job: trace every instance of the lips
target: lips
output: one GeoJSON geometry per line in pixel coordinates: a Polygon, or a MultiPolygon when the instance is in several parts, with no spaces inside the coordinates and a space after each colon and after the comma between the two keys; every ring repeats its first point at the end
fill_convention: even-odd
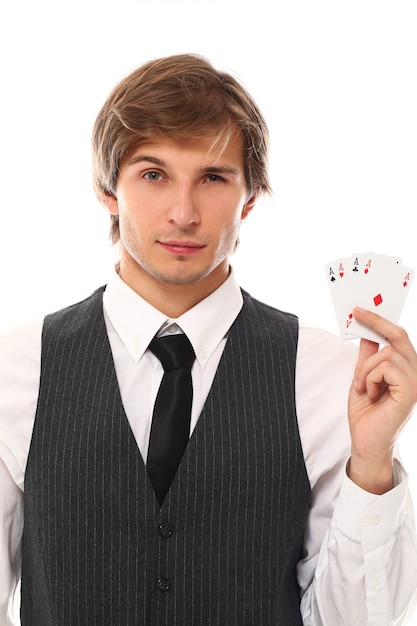
{"type": "Polygon", "coordinates": [[[204,244],[199,243],[194,241],[184,240],[169,240],[167,241],[159,241],[158,243],[167,251],[173,254],[180,255],[190,255],[195,253],[205,247],[204,244]]]}

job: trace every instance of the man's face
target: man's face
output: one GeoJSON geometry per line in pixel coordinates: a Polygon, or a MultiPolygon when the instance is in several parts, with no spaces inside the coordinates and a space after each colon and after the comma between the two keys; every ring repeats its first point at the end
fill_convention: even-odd
{"type": "Polygon", "coordinates": [[[254,198],[248,199],[248,191],[245,179],[242,146],[239,138],[230,143],[220,156],[209,152],[211,140],[194,140],[178,141],[159,137],[140,144],[121,165],[116,191],[116,197],[110,196],[107,201],[107,207],[112,214],[119,216],[121,269],[122,278],[135,289],[143,280],[173,285],[198,285],[203,297],[218,287],[227,277],[229,270],[228,258],[235,250],[240,224],[254,205],[254,198]]]}

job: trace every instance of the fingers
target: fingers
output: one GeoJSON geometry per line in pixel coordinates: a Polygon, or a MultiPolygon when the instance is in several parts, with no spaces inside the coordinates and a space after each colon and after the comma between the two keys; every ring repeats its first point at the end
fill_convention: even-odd
{"type": "Polygon", "coordinates": [[[355,307],[353,313],[356,320],[375,331],[376,333],[385,338],[389,344],[395,346],[398,351],[407,353],[411,357],[415,356],[415,351],[408,338],[406,331],[401,327],[371,311],[363,309],[359,307],[355,307]]]}
{"type": "Polygon", "coordinates": [[[398,374],[402,375],[402,371],[397,368],[388,360],[383,360],[374,367],[371,368],[367,374],[363,373],[361,378],[362,382],[362,387],[366,389],[367,394],[370,399],[375,400],[382,395],[389,388],[393,389],[397,385],[399,384],[399,378],[398,374]]]}
{"type": "Polygon", "coordinates": [[[380,385],[385,379],[381,365],[388,361],[386,348],[380,351],[378,349],[378,344],[361,338],[360,347],[355,374],[354,386],[357,391],[361,392],[366,391],[370,398],[376,397],[380,391],[380,385]]]}
{"type": "Polygon", "coordinates": [[[370,311],[355,308],[354,315],[357,320],[371,328],[379,334],[387,338],[389,345],[380,350],[378,344],[368,340],[361,339],[354,386],[358,392],[366,391],[369,397],[374,398],[381,394],[388,385],[394,387],[400,384],[403,389],[408,388],[410,392],[413,388],[417,390],[417,355],[411,343],[405,330],[389,321],[370,311]]]}
{"type": "Polygon", "coordinates": [[[358,358],[356,366],[354,385],[358,391],[364,391],[366,387],[366,377],[369,370],[369,359],[378,353],[379,345],[374,342],[361,338],[360,342],[358,358]],[[365,368],[366,363],[367,367],[365,368]]]}
{"type": "Polygon", "coordinates": [[[379,349],[379,344],[376,343],[367,339],[361,338],[359,348],[359,353],[357,363],[357,368],[360,368],[365,361],[373,355],[377,353],[379,349]]]}

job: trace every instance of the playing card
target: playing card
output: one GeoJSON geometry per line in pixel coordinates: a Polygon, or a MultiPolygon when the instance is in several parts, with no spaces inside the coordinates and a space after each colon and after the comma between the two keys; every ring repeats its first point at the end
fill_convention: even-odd
{"type": "Polygon", "coordinates": [[[335,263],[326,264],[326,272],[341,335],[345,338],[364,337],[380,343],[387,342],[385,338],[380,336],[356,321],[353,317],[353,307],[359,306],[375,312],[394,323],[398,322],[402,310],[415,272],[410,268],[403,265],[400,258],[384,255],[376,255],[370,252],[366,253],[354,254],[349,258],[339,259],[335,263]],[[343,278],[334,274],[335,278],[332,282],[334,270],[343,267],[343,278]]]}
{"type": "Polygon", "coordinates": [[[344,320],[347,309],[346,310],[345,297],[347,292],[346,285],[349,275],[347,272],[350,265],[349,259],[340,258],[332,262],[327,263],[325,267],[327,280],[340,332],[342,335],[346,335],[345,320],[344,320]]]}
{"type": "Polygon", "coordinates": [[[349,258],[340,258],[325,265],[327,279],[338,324],[341,335],[345,338],[353,338],[357,336],[350,333],[346,323],[346,314],[350,307],[349,295],[355,287],[364,277],[368,277],[371,273],[373,268],[372,265],[374,254],[372,251],[365,253],[355,253],[349,258]]]}
{"type": "Polygon", "coordinates": [[[353,317],[353,306],[359,306],[375,312],[394,323],[398,323],[411,284],[414,272],[411,268],[403,266],[400,260],[382,255],[372,258],[372,267],[368,274],[361,279],[355,287],[350,290],[346,297],[345,303],[347,307],[345,322],[346,332],[373,340],[380,343],[387,340],[363,325],[358,323],[353,317]]]}

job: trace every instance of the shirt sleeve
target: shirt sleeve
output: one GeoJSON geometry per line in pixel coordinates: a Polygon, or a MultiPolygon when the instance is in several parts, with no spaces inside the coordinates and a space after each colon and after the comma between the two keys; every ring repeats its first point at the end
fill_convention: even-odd
{"type": "Polygon", "coordinates": [[[417,598],[417,539],[407,475],[397,460],[394,467],[395,488],[381,496],[367,493],[348,479],[345,469],[350,452],[350,437],[347,416],[347,397],[355,366],[357,353],[356,345],[315,329],[300,330],[300,341],[297,365],[296,399],[301,439],[312,489],[312,500],[305,533],[305,555],[298,565],[298,578],[302,593],[301,607],[304,624],[308,626],[324,626],[338,624],[361,626],[397,626],[407,623],[416,608],[417,598]]]}
{"type": "Polygon", "coordinates": [[[0,457],[0,514],[1,518],[0,541],[0,626],[13,626],[18,624],[17,611],[19,598],[18,589],[20,576],[21,558],[21,540],[23,528],[23,494],[14,482],[4,463],[0,457]]]}
{"type": "Polygon", "coordinates": [[[41,322],[14,330],[0,338],[0,626],[14,626],[20,623],[18,616],[19,588],[21,569],[21,544],[23,528],[23,497],[24,475],[33,427],[39,386],[40,364],[41,322]]]}

